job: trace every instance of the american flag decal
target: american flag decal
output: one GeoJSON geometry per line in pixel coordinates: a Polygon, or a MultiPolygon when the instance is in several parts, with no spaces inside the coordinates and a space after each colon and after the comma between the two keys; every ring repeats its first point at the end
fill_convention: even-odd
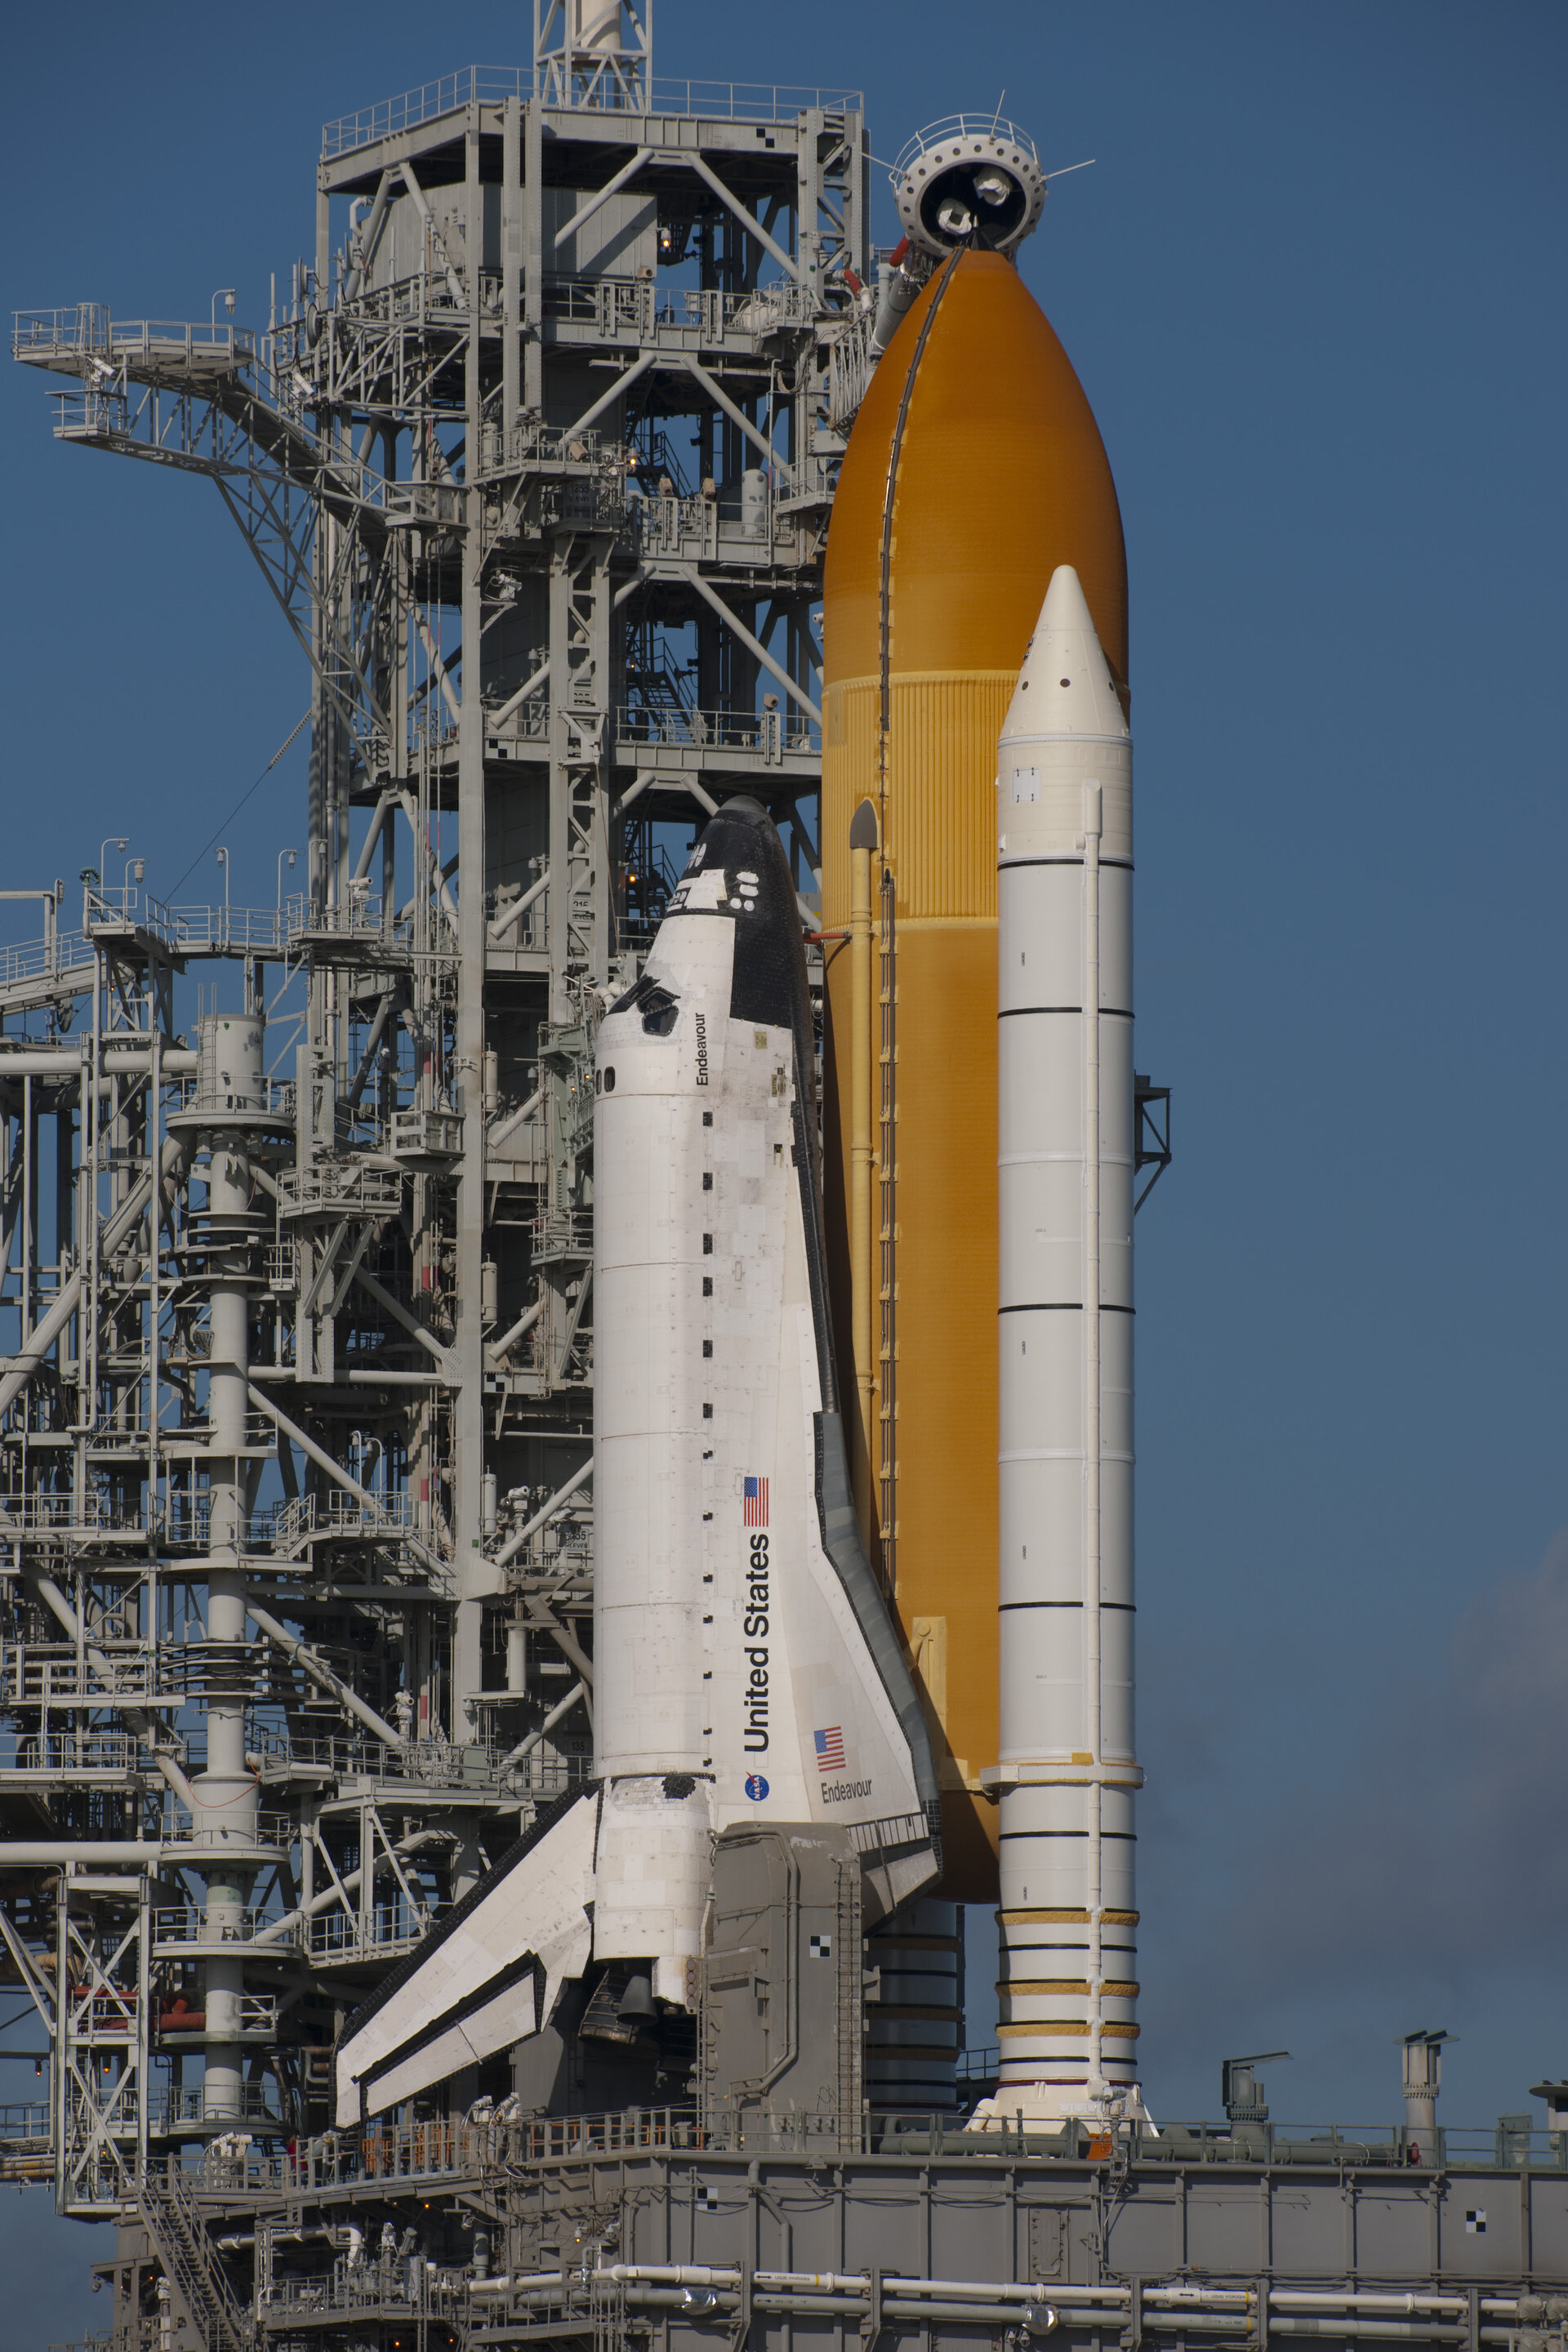
{"type": "Polygon", "coordinates": [[[746,1476],[743,1483],[743,1526],[750,1528],[766,1528],[769,1523],[769,1483],[766,1477],[746,1476]]]}
{"type": "Polygon", "coordinates": [[[845,1754],[842,1731],[840,1726],[816,1730],[814,1736],[819,1769],[822,1773],[842,1770],[845,1767],[845,1754]]]}

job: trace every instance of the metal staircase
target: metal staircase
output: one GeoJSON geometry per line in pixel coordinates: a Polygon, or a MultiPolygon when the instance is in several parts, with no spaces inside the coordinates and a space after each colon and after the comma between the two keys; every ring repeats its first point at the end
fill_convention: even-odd
{"type": "Polygon", "coordinates": [[[174,2158],[163,2168],[146,2170],[138,2177],[138,2200],[141,2215],[174,2299],[181,2307],[204,2352],[246,2352],[252,2336],[247,2316],[233,2294],[194,2196],[174,2158]]]}

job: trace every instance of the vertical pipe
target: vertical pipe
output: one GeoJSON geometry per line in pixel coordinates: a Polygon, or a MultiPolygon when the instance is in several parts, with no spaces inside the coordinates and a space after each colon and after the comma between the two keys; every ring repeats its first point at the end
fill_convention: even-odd
{"type": "MultiPolygon", "coordinates": [[[[252,1874],[237,1857],[255,1844],[257,1786],[245,1760],[246,1679],[238,1669],[247,1616],[243,1561],[247,1492],[245,1455],[248,1363],[248,1312],[242,1230],[232,1229],[211,1290],[209,1398],[210,1445],[205,1769],[194,1785],[198,1804],[194,1823],[198,1856],[206,1854],[204,1940],[210,1948],[238,1940],[252,1874]],[[237,1853],[231,1862],[219,1858],[226,1846],[237,1853]]],[[[205,1963],[204,2121],[234,2122],[243,2105],[243,1960],[219,1949],[209,1949],[205,1963]]],[[[213,1135],[208,1172],[208,1220],[216,1242],[230,1220],[242,1220],[250,1207],[251,1173],[238,1136],[213,1135]]]]}
{"type": "MultiPolygon", "coordinates": [[[[318,661],[313,697],[311,812],[313,825],[311,887],[317,904],[338,904],[340,716],[327,679],[337,673],[340,617],[332,604],[331,586],[336,568],[339,527],[334,518],[318,509],[315,547],[318,661]]],[[[324,318],[331,305],[331,193],[320,186],[317,196],[312,291],[321,315],[324,318]]],[[[311,987],[323,1033],[321,1043],[331,1039],[330,1005],[333,1003],[333,974],[312,971],[311,987]]],[[[343,641],[353,641],[352,612],[340,634],[343,641]]],[[[325,415],[318,411],[318,425],[331,431],[325,415]]]]}
{"type": "Polygon", "coordinates": [[[553,1023],[568,1023],[574,1012],[569,986],[571,888],[568,880],[572,854],[570,739],[567,722],[567,695],[574,642],[572,604],[572,541],[558,536],[551,548],[548,597],[549,656],[552,673],[550,694],[550,744],[547,869],[552,881],[545,896],[545,927],[549,968],[549,1020],[553,1023]]]}
{"type": "Polygon", "coordinates": [[[148,1220],[149,1252],[147,1261],[148,1298],[146,1328],[147,1394],[147,1447],[145,1528],[150,1567],[148,1640],[156,1642],[156,1564],[158,1554],[156,1526],[159,1467],[161,1276],[163,1226],[162,1068],[163,1021],[155,990],[148,990],[148,1023],[151,1034],[151,1068],[143,1135],[151,1187],[148,1220]]]}
{"type": "Polygon", "coordinates": [[[503,110],[501,209],[502,315],[502,403],[499,459],[507,462],[517,430],[520,403],[521,302],[522,281],[521,154],[521,124],[519,99],[515,93],[507,98],[503,110]]]}
{"type": "Polygon", "coordinates": [[[83,1429],[96,1426],[99,1298],[100,1295],[100,1180],[104,972],[102,954],[95,941],[93,948],[93,1002],[88,1098],[83,1105],[83,1251],[88,1269],[81,1328],[79,1419],[83,1429]]]}
{"type": "Polygon", "coordinates": [[[868,1550],[872,1528],[871,1485],[873,1188],[872,1183],[872,1084],[871,856],[878,839],[876,811],[869,800],[861,802],[851,824],[851,1071],[852,1133],[850,1238],[853,1349],[858,1413],[852,1432],[851,1476],[857,1512],[868,1550]]]}
{"type": "Polygon", "coordinates": [[[92,1143],[96,1115],[96,1078],[97,1048],[90,1039],[85,1041],[78,1090],[77,1179],[73,1202],[74,1265],[84,1271],[77,1314],[74,1371],[76,1409],[72,1427],[72,1513],[77,1525],[83,1521],[87,1490],[86,1458],[89,1401],[94,1391],[90,1375],[98,1299],[96,1281],[97,1190],[92,1166],[92,1143]]]}
{"type": "MultiPolygon", "coordinates": [[[[384,937],[390,940],[396,919],[396,890],[395,827],[389,816],[383,827],[381,837],[381,888],[383,911],[382,925],[384,937]]],[[[373,1090],[383,1122],[389,1120],[391,1107],[389,1085],[384,1078],[379,1078],[373,1090]]],[[[395,1057],[395,1026],[394,1023],[394,1035],[391,1045],[394,1061],[395,1057]]]]}
{"type": "Polygon", "coordinates": [[[80,1263],[75,1253],[75,1112],[66,1104],[55,1112],[55,1199],[54,1240],[57,1297],[66,1289],[70,1274],[80,1263]]]}
{"type": "MultiPolygon", "coordinates": [[[[468,287],[469,311],[465,377],[466,444],[462,588],[462,695],[458,733],[458,950],[460,979],[456,1055],[464,1149],[457,1190],[457,1356],[459,1383],[454,1404],[456,1446],[453,1530],[460,1559],[483,1570],[483,1558],[468,1542],[479,1534],[484,1436],[481,1301],[485,1133],[481,1095],[486,1032],[484,1016],[486,845],[481,572],[484,555],[483,494],[478,484],[483,416],[480,367],[482,225],[479,108],[472,106],[467,131],[468,287]]],[[[454,1618],[447,1731],[455,1741],[468,1738],[466,1705],[482,1685],[480,1643],[482,1601],[463,1589],[454,1618]]]]}
{"type": "Polygon", "coordinates": [[[38,1138],[38,1122],[34,1100],[32,1077],[25,1074],[23,1080],[22,1126],[23,1182],[21,1218],[22,1239],[20,1343],[24,1351],[33,1328],[37,1276],[37,1159],[38,1138]]]}
{"type": "Polygon", "coordinates": [[[543,318],[542,110],[538,74],[523,122],[522,219],[523,223],[523,273],[522,405],[527,412],[542,414],[544,398],[542,321],[543,318]]]}

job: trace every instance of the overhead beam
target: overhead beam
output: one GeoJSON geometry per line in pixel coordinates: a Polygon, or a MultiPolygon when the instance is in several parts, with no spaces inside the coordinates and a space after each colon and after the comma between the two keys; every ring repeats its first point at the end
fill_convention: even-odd
{"type": "Polygon", "coordinates": [[[441,656],[435,644],[422,612],[416,604],[412,607],[413,615],[426,657],[437,678],[442,697],[455,723],[461,723],[461,704],[441,656]]]}
{"type": "Polygon", "coordinates": [[[795,482],[793,470],[760,429],[727,394],[719,383],[690,353],[680,353],[679,362],[721,409],[793,488],[795,482]]]}
{"type": "Polygon", "coordinates": [[[498,1769],[502,1777],[514,1769],[548,1734],[579,1700],[587,1701],[587,1692],[582,1681],[577,1680],[563,1698],[555,1704],[539,1725],[525,1737],[505,1758],[498,1769]]]}
{"type": "Polygon", "coordinates": [[[805,282],[797,264],[773,239],[742,202],[698,152],[661,154],[659,162],[686,165],[705,182],[751,236],[754,237],[796,283],[804,286],[805,282]]]}
{"type": "MultiPolygon", "coordinates": [[[[334,1874],[334,1884],[259,1930],[253,1939],[258,1944],[271,1944],[288,1941],[300,1924],[331,1910],[334,1904],[358,1889],[364,1873],[361,1866],[339,1877],[334,1874]]],[[[405,1858],[431,1844],[451,1843],[450,1830],[424,1828],[399,1841],[395,1848],[386,1847],[383,1859],[391,1863],[394,1853],[405,1858]]],[[[320,1850],[331,1870],[331,1859],[323,1848],[320,1850]]]]}
{"type": "Polygon", "coordinates": [[[647,371],[654,366],[659,355],[652,350],[644,353],[627,368],[618,373],[611,386],[566,430],[563,438],[568,439],[586,430],[647,371]]]}
{"type": "MultiPolygon", "coordinates": [[[[276,1426],[339,1486],[358,1502],[369,1519],[384,1522],[389,1533],[396,1531],[375,1496],[353,1479],[325,1449],[284,1414],[274,1400],[253,1381],[247,1381],[247,1392],[253,1403],[272,1420],[276,1426]]],[[[263,1621],[254,1610],[258,1624],[263,1621]]],[[[393,1734],[394,1744],[397,1744],[397,1735],[393,1734]]]]}
{"type": "Polygon", "coordinates": [[[553,250],[559,248],[606,203],[632,179],[651,158],[655,151],[646,146],[640,146],[629,161],[619,169],[602,188],[595,192],[564,226],[556,231],[552,242],[553,250]]]}
{"type": "Polygon", "coordinates": [[[437,1338],[417,1321],[416,1318],[362,1265],[355,1269],[353,1279],[421,1345],[437,1360],[445,1375],[451,1376],[447,1351],[437,1338]]]}
{"type": "MultiPolygon", "coordinates": [[[[400,789],[399,799],[414,836],[416,857],[422,853],[427,863],[426,887],[430,877],[434,876],[438,883],[440,899],[455,923],[458,919],[458,904],[447,886],[447,869],[441,868],[434,848],[421,830],[416,802],[413,791],[406,787],[400,789]]],[[[457,863],[455,858],[451,863],[454,870],[457,863]]]]}
{"type": "Polygon", "coordinates": [[[397,174],[394,169],[382,173],[369,219],[361,236],[360,258],[345,283],[342,299],[346,306],[356,300],[365,277],[373,264],[386,215],[391,194],[397,174]]]}
{"type": "MultiPolygon", "coordinates": [[[[116,1678],[115,1668],[107,1654],[85,1634],[85,1630],[75,1608],[52,1578],[43,1573],[24,1571],[26,1581],[75,1643],[79,1644],[100,1678],[106,1693],[112,1693],[116,1678]]],[[[164,1781],[195,1819],[199,1802],[185,1773],[159,1738],[164,1728],[156,1716],[148,1711],[121,1702],[121,1711],[128,1724],[145,1742],[164,1781]]]]}
{"type": "MultiPolygon", "coordinates": [[[[448,291],[457,310],[467,311],[468,305],[462,285],[451,263],[443,236],[435,220],[411,163],[405,161],[400,166],[405,182],[422,220],[441,257],[448,291]]],[[[478,250],[481,239],[476,234],[472,237],[473,250],[478,250]]],[[[466,252],[465,263],[469,259],[466,252]]]]}
{"type": "Polygon", "coordinates": [[[516,924],[526,910],[531,907],[549,887],[550,873],[547,866],[528,890],[502,909],[487,926],[490,941],[499,943],[516,924]]]}
{"type": "Polygon", "coordinates": [[[546,1301],[542,1297],[526,1309],[504,1335],[489,1344],[488,1351],[492,1362],[498,1365],[513,1346],[531,1330],[542,1314],[546,1301]]]}
{"type": "Polygon", "coordinates": [[[246,1604],[247,1612],[259,1630],[314,1682],[335,1699],[394,1752],[401,1753],[406,1744],[402,1735],[368,1706],[300,1637],[290,1634],[281,1623],[247,1596],[246,1604]]]}
{"type": "Polygon", "coordinates": [[[486,1132],[486,1151],[493,1151],[519,1127],[531,1118],[543,1099],[542,1089],[536,1091],[520,1106],[504,1116],[500,1122],[486,1132]]]}
{"type": "MultiPolygon", "coordinates": [[[[0,1416],[35,1376],[79,1306],[84,1278],[79,1270],[70,1276],[49,1309],[0,1379],[0,1416]]],[[[106,1224],[100,1244],[100,1259],[108,1260],[139,1224],[152,1200],[152,1177],[144,1175],[134,1184],[125,1201],[106,1224]]],[[[171,1139],[164,1144],[161,1163],[161,1178],[166,1181],[184,1160],[184,1146],[171,1139]]]]}
{"type": "Polygon", "coordinates": [[[549,1521],[557,1512],[593,1475],[594,1461],[591,1454],[579,1468],[529,1521],[494,1556],[493,1565],[498,1568],[507,1564],[536,1531],[549,1521]]]}
{"type": "Polygon", "coordinates": [[[694,566],[681,572],[726,625],[819,728],[822,722],[822,711],[805,690],[742,622],[694,566]]]}
{"type": "Polygon", "coordinates": [[[486,729],[498,730],[535,693],[548,681],[552,663],[547,658],[543,663],[509,698],[497,711],[486,714],[486,729]]]}

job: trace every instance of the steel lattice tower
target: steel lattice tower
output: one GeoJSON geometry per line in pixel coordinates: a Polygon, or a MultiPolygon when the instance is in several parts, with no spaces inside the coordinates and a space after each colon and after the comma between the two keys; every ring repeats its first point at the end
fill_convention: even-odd
{"type": "Polygon", "coordinates": [[[262,570],[311,678],[307,850],[275,908],[171,907],[92,868],[78,934],[49,898],[46,940],[6,954],[0,985],[5,1294],[16,1333],[3,1378],[5,1942],[51,2037],[47,2105],[8,2114],[5,2164],[79,2215],[118,2211],[190,2141],[255,2164],[329,2128],[329,2052],[341,2020],[547,1801],[586,1769],[591,1743],[592,1032],[658,919],[669,873],[660,835],[745,787],[786,827],[801,891],[814,890],[820,741],[813,612],[837,461],[866,367],[867,162],[858,94],[656,82],[645,9],[552,4],[537,13],[531,66],[462,71],[324,129],[312,257],[276,295],[267,330],[121,321],[94,305],[16,319],[15,356],[58,378],[57,436],[210,478],[262,570]],[[191,1021],[190,983],[222,961],[239,967],[240,1011],[191,1021]]]}

